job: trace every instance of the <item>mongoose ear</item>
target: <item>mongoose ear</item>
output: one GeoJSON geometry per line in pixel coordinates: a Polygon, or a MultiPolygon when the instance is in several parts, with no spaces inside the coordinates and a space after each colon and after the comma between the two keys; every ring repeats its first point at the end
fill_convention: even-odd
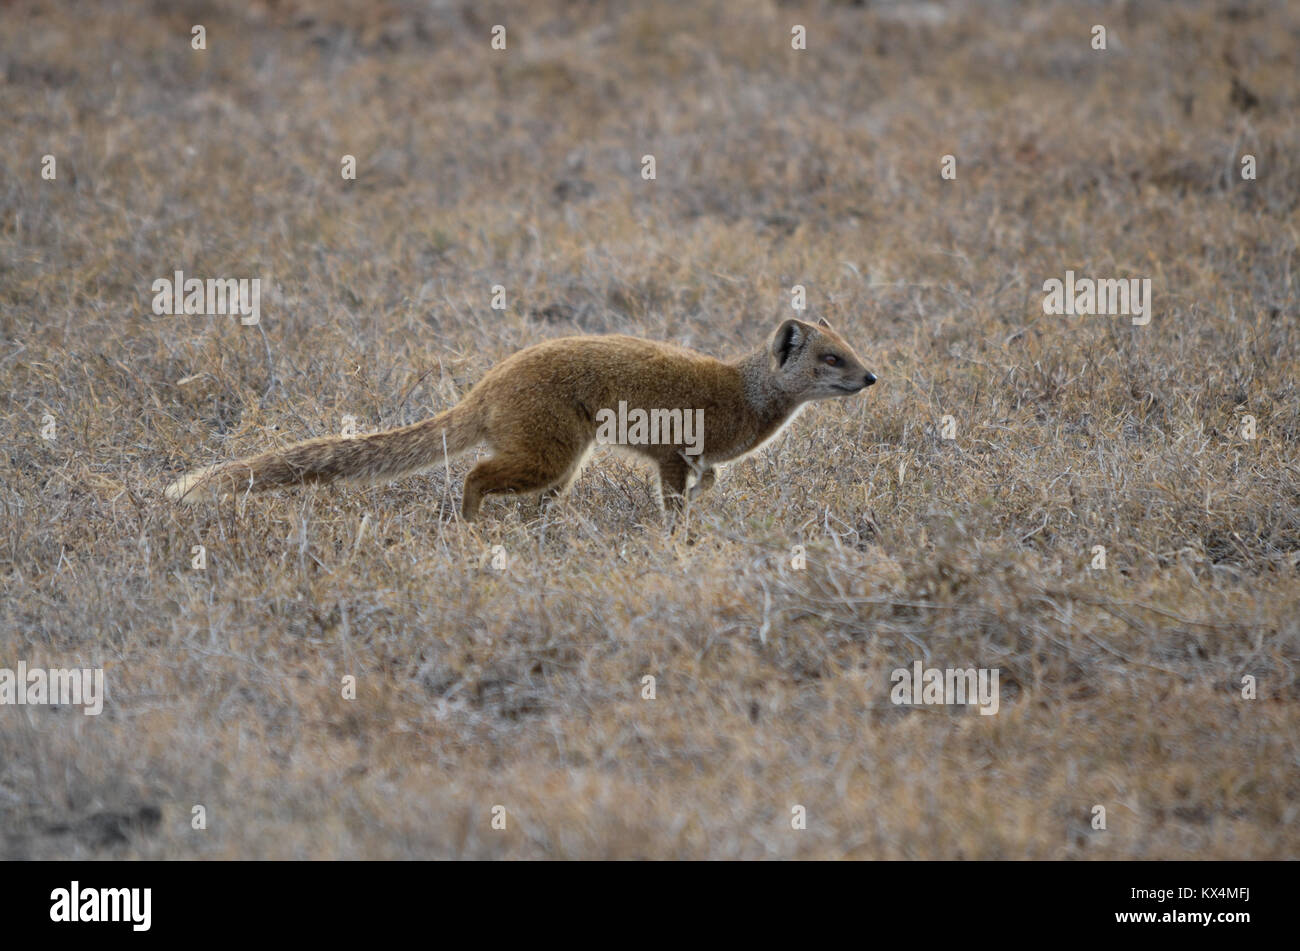
{"type": "Polygon", "coordinates": [[[771,351],[777,362],[778,367],[783,366],[791,356],[803,346],[807,338],[806,325],[795,319],[791,318],[784,321],[777,329],[772,339],[771,351]]]}
{"type": "Polygon", "coordinates": [[[819,318],[818,325],[823,328],[830,330],[834,330],[833,329],[832,325],[823,317],[819,318]]]}

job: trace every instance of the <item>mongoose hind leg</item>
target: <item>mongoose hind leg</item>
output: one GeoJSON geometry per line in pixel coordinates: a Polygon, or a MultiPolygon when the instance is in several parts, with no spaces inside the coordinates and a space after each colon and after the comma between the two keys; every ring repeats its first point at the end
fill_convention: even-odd
{"type": "Polygon", "coordinates": [[[547,495],[558,495],[567,485],[574,469],[581,456],[581,452],[566,453],[553,451],[549,454],[514,451],[497,455],[479,462],[466,477],[462,505],[462,518],[466,521],[476,520],[484,496],[489,494],[542,492],[547,495]]]}
{"type": "Polygon", "coordinates": [[[546,515],[554,506],[567,489],[567,484],[562,483],[544,490],[538,494],[536,502],[536,513],[538,517],[546,515]]]}
{"type": "Polygon", "coordinates": [[[590,453],[589,445],[586,450],[577,453],[568,471],[560,481],[539,493],[537,500],[537,506],[539,514],[543,514],[551,509],[558,500],[569,491],[579,474],[590,453]]]}

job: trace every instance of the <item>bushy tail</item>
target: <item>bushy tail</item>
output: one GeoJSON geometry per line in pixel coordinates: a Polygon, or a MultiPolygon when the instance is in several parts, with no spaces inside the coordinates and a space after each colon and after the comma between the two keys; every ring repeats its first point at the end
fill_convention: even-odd
{"type": "Polygon", "coordinates": [[[166,496],[192,504],[213,494],[262,490],[274,486],[343,479],[361,481],[387,480],[428,468],[442,461],[445,453],[450,457],[466,451],[482,440],[483,432],[471,408],[462,403],[431,418],[412,425],[373,434],[312,439],[286,448],[189,472],[167,487],[166,496]]]}

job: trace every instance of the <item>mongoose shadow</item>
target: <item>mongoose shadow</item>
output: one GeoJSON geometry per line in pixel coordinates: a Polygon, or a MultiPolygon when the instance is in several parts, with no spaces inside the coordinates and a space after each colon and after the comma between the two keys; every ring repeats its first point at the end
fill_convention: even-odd
{"type": "Polygon", "coordinates": [[[522,349],[493,367],[458,404],[422,422],[377,433],[312,439],[292,446],[189,472],[166,487],[167,497],[188,502],[280,486],[340,480],[385,481],[431,468],[483,444],[490,451],[465,478],[460,516],[468,522],[477,519],[485,496],[506,493],[538,493],[543,504],[566,491],[597,442],[606,442],[618,419],[616,443],[655,464],[662,507],[674,521],[686,502],[689,481],[692,498],[713,486],[715,465],[735,461],[763,447],[779,434],[809,401],[854,395],[877,381],[850,346],[824,319],[816,325],[795,319],[784,320],[762,347],[728,362],[676,345],[620,335],[566,337],[522,349]]]}

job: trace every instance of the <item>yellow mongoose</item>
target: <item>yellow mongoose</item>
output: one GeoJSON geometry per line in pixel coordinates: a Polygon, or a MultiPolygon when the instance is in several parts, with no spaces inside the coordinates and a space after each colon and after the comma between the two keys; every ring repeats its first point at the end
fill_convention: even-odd
{"type": "Polygon", "coordinates": [[[427,469],[485,442],[492,452],[471,470],[463,487],[462,518],[473,521],[486,494],[510,492],[556,496],[569,486],[597,438],[598,416],[608,420],[615,407],[692,412],[702,421],[703,439],[686,455],[680,431],[674,441],[632,442],[627,447],[657,463],[662,497],[675,512],[682,506],[690,473],[695,471],[697,491],[707,489],[714,481],[713,466],[747,455],[774,437],[807,401],[855,394],[876,381],[847,343],[823,319],[818,326],[791,318],[782,322],[765,346],[728,363],[679,346],[620,335],[566,337],[523,349],[492,368],[457,405],[422,422],[374,434],[321,438],[189,473],[167,487],[166,496],[193,502],[213,489],[218,494],[333,479],[385,480],[427,469]]]}

